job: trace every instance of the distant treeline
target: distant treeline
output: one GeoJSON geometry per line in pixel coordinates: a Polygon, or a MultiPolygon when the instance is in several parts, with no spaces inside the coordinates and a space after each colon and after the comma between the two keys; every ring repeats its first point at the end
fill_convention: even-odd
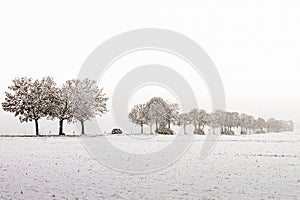
{"type": "Polygon", "coordinates": [[[213,113],[209,113],[205,110],[196,108],[191,110],[189,113],[180,113],[179,105],[176,103],[165,102],[161,97],[154,97],[144,104],[135,105],[129,114],[129,120],[133,123],[139,125],[141,128],[141,133],[143,133],[143,125],[150,125],[150,133],[153,133],[152,126],[155,125],[155,132],[162,134],[174,134],[173,130],[171,130],[171,124],[183,127],[186,135],[186,128],[189,124],[194,126],[194,134],[205,134],[204,129],[207,126],[213,128],[221,127],[221,134],[234,135],[234,128],[240,128],[240,134],[257,133],[272,132],[293,131],[294,128],[293,121],[278,120],[273,118],[266,120],[262,118],[256,118],[253,116],[247,114],[235,112],[228,112],[221,110],[217,110],[213,113]]]}

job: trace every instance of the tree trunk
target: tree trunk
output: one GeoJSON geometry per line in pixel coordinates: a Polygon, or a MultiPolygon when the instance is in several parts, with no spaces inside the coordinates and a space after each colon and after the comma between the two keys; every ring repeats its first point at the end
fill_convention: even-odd
{"type": "Polygon", "coordinates": [[[184,134],[188,134],[186,132],[186,124],[183,125],[184,130],[184,134]]]}
{"type": "Polygon", "coordinates": [[[152,126],[154,125],[150,124],[149,127],[150,125],[150,134],[153,134],[152,126]]]}
{"type": "Polygon", "coordinates": [[[201,130],[204,130],[205,125],[202,125],[201,130]]]}
{"type": "Polygon", "coordinates": [[[168,121],[168,129],[171,129],[171,123],[172,122],[168,121]]]}
{"type": "Polygon", "coordinates": [[[158,122],[156,120],[155,124],[156,128],[155,126],[156,129],[155,131],[157,134],[158,128],[158,122]]]}
{"type": "Polygon", "coordinates": [[[59,122],[59,135],[64,135],[63,130],[63,121],[65,120],[60,119],[59,122]]]}
{"type": "Polygon", "coordinates": [[[143,134],[143,123],[139,124],[141,125],[141,134],[143,134]]]}
{"type": "Polygon", "coordinates": [[[79,122],[81,123],[81,133],[82,135],[85,134],[84,121],[79,122]]]}
{"type": "Polygon", "coordinates": [[[36,136],[40,135],[39,134],[39,128],[38,123],[38,119],[35,119],[35,126],[36,136]]]}

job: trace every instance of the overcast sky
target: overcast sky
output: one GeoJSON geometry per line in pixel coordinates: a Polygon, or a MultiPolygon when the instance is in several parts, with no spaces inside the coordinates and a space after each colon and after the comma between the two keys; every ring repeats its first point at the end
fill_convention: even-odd
{"type": "MultiPolygon", "coordinates": [[[[222,79],[225,90],[227,110],[243,112],[267,118],[272,117],[295,121],[299,128],[300,122],[300,55],[300,1],[257,0],[245,1],[238,0],[230,1],[176,1],[172,0],[158,1],[87,1],[46,1],[30,1],[1,1],[0,6],[0,101],[4,101],[4,93],[13,78],[21,76],[40,77],[49,75],[54,77],[58,83],[62,83],[67,79],[76,78],[81,66],[89,54],[100,44],[113,36],[129,30],[144,28],[161,28],[176,31],[185,35],[198,43],[208,54],[215,64],[222,79]]],[[[33,132],[32,125],[19,124],[12,114],[5,113],[0,109],[0,133],[28,133],[33,132]]],[[[152,96],[151,90],[157,96],[160,92],[171,99],[177,99],[166,91],[150,88],[133,96],[141,98],[146,94],[152,96]]],[[[203,100],[203,107],[209,108],[208,97],[203,86],[203,93],[200,92],[198,98],[203,100]]],[[[57,122],[53,122],[51,130],[56,131],[57,122]]],[[[150,53],[138,61],[150,59],[150,53]]],[[[51,128],[41,128],[45,133],[51,128]]],[[[161,58],[157,62],[165,60],[161,58]]]]}

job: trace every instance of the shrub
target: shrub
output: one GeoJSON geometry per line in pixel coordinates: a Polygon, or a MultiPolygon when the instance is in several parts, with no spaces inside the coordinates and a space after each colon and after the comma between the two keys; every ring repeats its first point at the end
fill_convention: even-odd
{"type": "Polygon", "coordinates": [[[266,132],[263,130],[258,130],[254,133],[258,134],[262,134],[266,132]]]}
{"type": "Polygon", "coordinates": [[[203,135],[205,135],[204,131],[200,129],[195,129],[194,132],[194,134],[203,135]]]}
{"type": "Polygon", "coordinates": [[[226,131],[222,133],[225,135],[234,135],[235,134],[234,131],[226,131]]]}
{"type": "Polygon", "coordinates": [[[170,135],[174,135],[174,131],[168,128],[159,128],[157,131],[158,134],[170,135]]]}

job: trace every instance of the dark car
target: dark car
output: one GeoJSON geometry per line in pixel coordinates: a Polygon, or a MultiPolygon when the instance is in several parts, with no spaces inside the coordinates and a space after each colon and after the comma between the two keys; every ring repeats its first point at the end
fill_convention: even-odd
{"type": "Polygon", "coordinates": [[[116,128],[112,130],[111,134],[122,134],[122,130],[117,128],[116,128]]]}

